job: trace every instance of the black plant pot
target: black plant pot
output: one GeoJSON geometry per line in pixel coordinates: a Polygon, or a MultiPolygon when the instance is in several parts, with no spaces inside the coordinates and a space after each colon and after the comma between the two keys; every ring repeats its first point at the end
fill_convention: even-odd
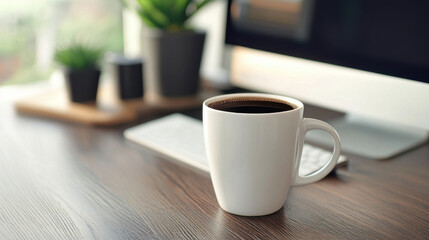
{"type": "Polygon", "coordinates": [[[106,61],[110,63],[112,77],[116,87],[119,98],[124,100],[138,98],[144,97],[143,96],[144,91],[143,86],[143,81],[142,60],[138,58],[127,58],[121,55],[111,54],[106,61]]]}
{"type": "Polygon", "coordinates": [[[87,68],[89,69],[78,70],[74,70],[66,69],[65,72],[67,90],[71,101],[76,103],[95,102],[96,100],[98,88],[100,74],[100,70],[93,68],[87,68]]]}
{"type": "Polygon", "coordinates": [[[153,92],[159,95],[167,97],[179,97],[196,95],[199,89],[199,73],[201,60],[205,38],[205,33],[189,31],[171,32],[155,29],[144,29],[142,36],[142,49],[145,60],[144,72],[145,88],[148,92],[153,92]]]}

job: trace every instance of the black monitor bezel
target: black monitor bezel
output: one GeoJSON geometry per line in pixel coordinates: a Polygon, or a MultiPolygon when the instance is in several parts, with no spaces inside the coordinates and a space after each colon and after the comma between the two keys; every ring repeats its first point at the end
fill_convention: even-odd
{"type": "Polygon", "coordinates": [[[396,62],[383,60],[362,56],[353,56],[335,53],[327,49],[322,49],[315,46],[311,46],[307,43],[298,43],[282,38],[271,36],[265,36],[247,31],[237,29],[234,25],[231,16],[231,5],[233,0],[228,0],[225,39],[226,44],[246,47],[295,57],[347,67],[372,72],[408,79],[429,83],[429,69],[423,66],[400,64],[396,62]]]}

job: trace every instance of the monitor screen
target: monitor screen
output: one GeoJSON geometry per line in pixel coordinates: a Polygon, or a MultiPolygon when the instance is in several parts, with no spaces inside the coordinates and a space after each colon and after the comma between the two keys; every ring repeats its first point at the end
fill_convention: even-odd
{"type": "Polygon", "coordinates": [[[429,82],[429,1],[371,0],[325,0],[321,1],[307,0],[229,0],[226,33],[226,43],[328,63],[423,82],[429,82]]]}

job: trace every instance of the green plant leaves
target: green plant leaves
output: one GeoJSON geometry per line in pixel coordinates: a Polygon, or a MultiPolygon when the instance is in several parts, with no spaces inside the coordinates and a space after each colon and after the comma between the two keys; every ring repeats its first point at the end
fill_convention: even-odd
{"type": "Polygon", "coordinates": [[[168,0],[159,0],[157,1],[152,1],[153,6],[157,8],[159,11],[163,13],[166,18],[169,18],[170,21],[171,14],[171,7],[173,6],[169,5],[172,3],[168,0]]]}
{"type": "Polygon", "coordinates": [[[55,54],[55,60],[60,64],[70,69],[76,70],[80,70],[97,66],[97,64],[101,57],[103,53],[102,49],[88,47],[82,44],[75,43],[69,46],[69,47],[57,50],[55,54]]]}
{"type": "MultiPolygon", "coordinates": [[[[185,25],[189,18],[192,16],[208,3],[214,0],[135,0],[138,4],[140,8],[135,10],[143,21],[147,26],[171,31],[182,30],[186,29],[185,25]]],[[[122,0],[126,7],[130,7],[130,4],[127,4],[125,0],[122,0]]]]}
{"type": "Polygon", "coordinates": [[[168,26],[169,20],[167,16],[155,6],[154,1],[144,0],[137,0],[141,7],[141,11],[140,15],[145,17],[146,21],[150,21],[153,25],[158,27],[160,28],[164,28],[168,26]]]}
{"type": "Polygon", "coordinates": [[[173,10],[175,18],[178,24],[183,26],[187,20],[188,18],[187,13],[187,9],[189,5],[191,2],[191,0],[177,0],[174,5],[173,8],[175,10],[173,10]]]}

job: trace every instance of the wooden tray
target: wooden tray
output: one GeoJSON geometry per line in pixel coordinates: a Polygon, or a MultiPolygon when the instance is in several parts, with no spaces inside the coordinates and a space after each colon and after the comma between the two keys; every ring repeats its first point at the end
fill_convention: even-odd
{"type": "Polygon", "coordinates": [[[15,107],[18,112],[28,114],[35,115],[80,123],[95,125],[115,125],[134,121],[138,119],[139,115],[149,111],[173,111],[200,106],[203,100],[208,96],[214,95],[214,93],[205,93],[195,97],[176,98],[168,99],[150,93],[146,93],[144,98],[124,101],[117,99],[113,86],[106,85],[99,89],[97,103],[91,104],[82,104],[70,102],[64,89],[51,90],[37,95],[26,97],[15,102],[15,107]]]}

